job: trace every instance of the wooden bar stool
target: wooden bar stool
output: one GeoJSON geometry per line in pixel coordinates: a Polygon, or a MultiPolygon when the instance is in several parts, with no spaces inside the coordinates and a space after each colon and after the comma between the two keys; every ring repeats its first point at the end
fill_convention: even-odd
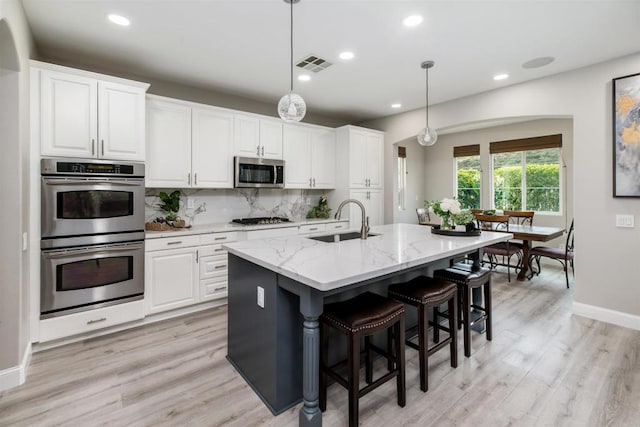
{"type": "Polygon", "coordinates": [[[457,285],[451,282],[424,276],[420,276],[406,283],[395,284],[388,288],[389,296],[406,304],[417,307],[418,313],[418,324],[417,329],[418,345],[411,341],[407,333],[406,345],[419,351],[420,375],[420,389],[425,393],[428,389],[428,357],[448,344],[450,348],[450,359],[452,368],[457,368],[457,314],[458,310],[457,297],[457,285]],[[449,317],[449,324],[447,328],[438,322],[438,307],[448,301],[448,313],[453,314],[449,317]],[[428,344],[428,308],[434,308],[434,320],[432,324],[434,329],[434,345],[429,349],[428,344]],[[448,338],[439,343],[439,330],[448,331],[448,338]]]}
{"type": "MultiPolygon", "coordinates": [[[[458,292],[461,296],[461,308],[459,312],[460,323],[463,327],[464,347],[464,352],[466,357],[470,357],[470,351],[471,337],[470,333],[472,325],[482,322],[486,322],[486,337],[490,342],[492,338],[492,316],[491,293],[491,276],[490,269],[474,266],[470,264],[458,263],[452,267],[434,271],[434,278],[436,278],[456,283],[458,287],[458,292]],[[481,288],[483,292],[484,300],[484,306],[473,304],[472,299],[472,289],[481,288]],[[471,309],[480,313],[480,314],[472,320],[471,309]]],[[[437,313],[437,317],[448,317],[442,313],[437,313]]]]}
{"type": "Polygon", "coordinates": [[[349,410],[349,426],[354,427],[358,426],[358,402],[360,398],[394,377],[397,379],[397,404],[404,408],[406,401],[405,378],[404,328],[405,322],[404,317],[405,309],[403,304],[388,298],[367,291],[349,300],[325,305],[323,313],[320,318],[321,351],[320,372],[319,404],[321,411],[326,411],[327,389],[327,374],[348,390],[349,410]],[[329,367],[328,364],[328,327],[334,328],[348,337],[348,358],[329,367]],[[392,328],[395,336],[400,337],[388,351],[379,348],[371,343],[370,338],[374,333],[392,328]],[[389,372],[375,381],[372,380],[372,350],[389,360],[389,372]],[[365,336],[365,362],[367,385],[360,390],[359,386],[360,352],[360,336],[365,336]],[[349,367],[346,379],[337,373],[336,369],[346,363],[349,367]]]}

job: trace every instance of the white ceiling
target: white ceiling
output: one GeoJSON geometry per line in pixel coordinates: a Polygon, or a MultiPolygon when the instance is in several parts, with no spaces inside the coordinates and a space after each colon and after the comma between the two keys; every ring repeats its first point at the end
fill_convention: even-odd
{"type": "MultiPolygon", "coordinates": [[[[640,1],[596,0],[403,1],[399,0],[301,0],[294,8],[294,61],[311,53],[335,63],[308,82],[294,81],[294,90],[306,99],[308,111],[342,118],[355,122],[425,107],[425,71],[419,67],[422,61],[430,59],[437,63],[429,72],[430,105],[581,67],[639,51],[640,29],[640,1]],[[522,63],[541,56],[555,56],[555,62],[542,68],[524,69],[522,63]],[[406,28],[401,21],[410,14],[422,14],[425,19],[418,27],[406,28]],[[350,61],[339,60],[338,53],[349,49],[357,55],[350,61]],[[491,77],[498,73],[509,73],[509,79],[497,83],[491,77]],[[402,102],[402,109],[392,110],[389,104],[402,102]]],[[[39,53],[45,57],[63,58],[72,64],[78,60],[106,63],[111,70],[213,90],[274,103],[289,90],[289,5],[279,0],[22,0],[39,53]],[[130,27],[117,27],[105,20],[108,13],[118,13],[131,19],[130,27]]]]}

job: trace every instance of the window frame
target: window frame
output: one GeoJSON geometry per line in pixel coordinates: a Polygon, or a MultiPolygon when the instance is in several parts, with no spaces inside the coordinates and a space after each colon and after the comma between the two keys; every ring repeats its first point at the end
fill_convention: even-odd
{"type": "MultiPolygon", "coordinates": [[[[552,216],[560,216],[564,215],[564,175],[562,171],[564,167],[563,163],[562,146],[556,147],[535,148],[528,150],[524,150],[512,151],[512,153],[520,153],[521,159],[520,163],[521,173],[521,199],[522,203],[518,210],[531,210],[526,207],[527,200],[526,161],[526,152],[536,150],[558,148],[558,156],[559,192],[558,196],[559,208],[558,212],[552,211],[539,211],[535,210],[536,214],[552,216]]],[[[491,190],[490,201],[491,209],[502,210],[495,205],[495,182],[494,178],[495,164],[495,154],[503,154],[500,152],[490,153],[491,170],[490,185],[491,190]]]]}

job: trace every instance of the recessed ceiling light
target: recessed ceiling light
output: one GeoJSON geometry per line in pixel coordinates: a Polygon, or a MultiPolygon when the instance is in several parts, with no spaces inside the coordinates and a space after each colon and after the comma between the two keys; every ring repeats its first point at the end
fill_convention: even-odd
{"type": "Polygon", "coordinates": [[[115,14],[109,14],[107,18],[111,22],[118,25],[123,26],[129,26],[131,21],[127,18],[123,16],[115,14]]]}
{"type": "Polygon", "coordinates": [[[407,17],[403,20],[403,24],[408,27],[413,27],[418,25],[423,22],[423,17],[420,15],[412,15],[407,17]]]}
{"type": "Polygon", "coordinates": [[[402,107],[402,104],[398,103],[393,103],[395,104],[391,104],[391,108],[397,109],[398,108],[402,107]]]}
{"type": "Polygon", "coordinates": [[[522,64],[522,67],[526,69],[530,69],[542,67],[547,65],[554,61],[556,59],[553,57],[539,57],[534,59],[533,59],[522,64]]]}
{"type": "Polygon", "coordinates": [[[354,58],[354,54],[353,52],[345,51],[346,52],[342,52],[339,54],[339,58],[345,60],[349,60],[354,58]]]}
{"type": "Polygon", "coordinates": [[[302,74],[298,76],[298,80],[303,81],[310,81],[311,79],[310,75],[304,74],[302,74]]]}
{"type": "Polygon", "coordinates": [[[498,74],[493,77],[493,79],[497,81],[502,80],[504,80],[508,78],[510,76],[507,74],[498,74]]]}

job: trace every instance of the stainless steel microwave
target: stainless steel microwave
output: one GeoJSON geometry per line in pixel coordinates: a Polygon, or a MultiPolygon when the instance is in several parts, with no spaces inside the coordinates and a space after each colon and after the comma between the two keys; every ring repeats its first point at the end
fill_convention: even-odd
{"type": "Polygon", "coordinates": [[[234,187],[238,188],[284,188],[284,169],[285,163],[283,160],[259,158],[235,157],[234,167],[235,177],[234,187]]]}

